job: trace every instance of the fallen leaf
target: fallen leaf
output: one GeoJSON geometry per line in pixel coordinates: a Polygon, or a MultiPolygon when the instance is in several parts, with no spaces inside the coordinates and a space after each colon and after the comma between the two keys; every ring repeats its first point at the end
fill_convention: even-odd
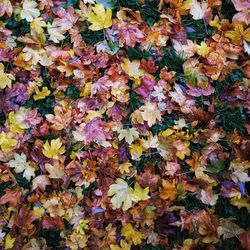
{"type": "Polygon", "coordinates": [[[62,146],[62,143],[59,137],[58,139],[51,140],[50,145],[47,139],[45,143],[42,151],[44,155],[48,158],[58,158],[58,155],[60,155],[64,153],[65,151],[65,146],[62,146]]]}
{"type": "Polygon", "coordinates": [[[91,12],[87,14],[88,20],[91,24],[89,27],[90,30],[97,31],[112,26],[112,11],[110,8],[106,8],[106,11],[102,4],[95,4],[94,8],[93,6],[91,12]]]}
{"type": "Polygon", "coordinates": [[[40,12],[38,8],[37,10],[38,3],[32,0],[24,0],[23,2],[22,9],[20,14],[22,19],[26,19],[29,23],[30,22],[35,18],[39,17],[40,16],[40,12]]]}
{"type": "Polygon", "coordinates": [[[7,233],[5,240],[5,249],[9,249],[13,248],[16,238],[12,238],[9,233],[8,235],[7,233]]]}
{"type": "Polygon", "coordinates": [[[110,185],[108,192],[108,196],[114,196],[111,198],[111,202],[112,204],[114,209],[117,209],[122,207],[123,211],[125,211],[132,207],[132,202],[132,193],[131,195],[132,188],[128,186],[127,182],[119,178],[116,180],[116,184],[114,184],[110,185]]]}

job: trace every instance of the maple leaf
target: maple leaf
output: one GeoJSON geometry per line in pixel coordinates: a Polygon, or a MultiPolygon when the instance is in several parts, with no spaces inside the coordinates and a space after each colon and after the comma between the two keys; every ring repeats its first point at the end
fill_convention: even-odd
{"type": "Polygon", "coordinates": [[[35,88],[35,93],[33,97],[35,101],[38,100],[44,99],[48,96],[49,96],[51,92],[47,87],[43,87],[41,91],[39,89],[37,85],[35,88]]]}
{"type": "Polygon", "coordinates": [[[132,193],[131,195],[132,188],[128,186],[127,182],[120,178],[119,177],[116,181],[116,184],[114,184],[110,185],[108,192],[108,196],[114,196],[111,198],[111,202],[112,204],[114,209],[117,209],[122,207],[123,211],[125,211],[129,209],[132,205],[132,193]]]}
{"type": "Polygon", "coordinates": [[[175,162],[169,162],[169,160],[165,166],[165,170],[166,169],[168,175],[173,176],[177,173],[176,172],[180,171],[181,167],[180,169],[180,164],[179,164],[175,162]]]}
{"type": "Polygon", "coordinates": [[[11,205],[9,206],[15,207],[18,205],[16,204],[21,204],[20,198],[22,194],[22,192],[19,188],[15,189],[9,189],[9,188],[5,190],[5,194],[0,198],[0,205],[2,205],[8,203],[11,205]]]}
{"type": "Polygon", "coordinates": [[[201,201],[205,204],[212,206],[214,206],[216,203],[218,199],[218,195],[217,194],[213,194],[213,191],[211,186],[209,186],[206,190],[202,189],[201,192],[200,197],[199,197],[201,201]]]}
{"type": "Polygon", "coordinates": [[[231,179],[236,183],[243,182],[243,183],[248,182],[250,181],[250,177],[248,175],[248,170],[246,169],[250,168],[250,163],[248,161],[242,162],[232,161],[230,164],[229,170],[231,170],[233,171],[231,175],[231,179]]]}
{"type": "Polygon", "coordinates": [[[0,134],[0,146],[3,152],[8,152],[12,151],[15,146],[16,146],[17,142],[17,140],[13,138],[12,139],[12,134],[8,133],[2,131],[0,134]]]}
{"type": "Polygon", "coordinates": [[[229,217],[230,218],[220,218],[219,222],[220,226],[217,229],[218,234],[223,237],[224,240],[230,238],[234,237],[243,233],[244,233],[244,230],[241,228],[231,220],[235,220],[234,219],[229,217]]]}
{"type": "Polygon", "coordinates": [[[139,110],[143,112],[141,113],[144,120],[145,121],[147,122],[149,127],[150,127],[155,124],[156,124],[157,120],[160,121],[161,121],[161,113],[158,108],[156,104],[155,103],[147,102],[146,104],[141,107],[140,108],[139,110]]]}
{"type": "MultiPolygon", "coordinates": [[[[24,121],[23,117],[19,112],[19,111],[15,112],[13,111],[9,113],[8,119],[10,123],[10,128],[11,132],[16,133],[22,134],[24,133],[24,129],[28,128],[27,124],[24,121]]],[[[19,110],[22,111],[24,110],[22,109],[19,110]]],[[[23,112],[22,114],[24,114],[23,112]]]]}
{"type": "Polygon", "coordinates": [[[5,13],[10,17],[12,15],[13,9],[11,2],[8,0],[2,0],[0,4],[0,17],[4,15],[5,13]]]}
{"type": "Polygon", "coordinates": [[[89,29],[93,31],[97,31],[112,26],[112,10],[109,8],[105,9],[103,5],[104,4],[95,4],[95,5],[92,9],[92,11],[87,14],[88,20],[91,24],[92,23],[89,27],[89,29]]]}
{"type": "Polygon", "coordinates": [[[239,209],[245,207],[248,211],[249,213],[250,211],[250,201],[249,197],[245,197],[237,198],[239,197],[235,197],[231,199],[230,198],[230,203],[233,205],[238,207],[239,209]]]}
{"type": "Polygon", "coordinates": [[[49,178],[54,179],[58,179],[62,178],[65,174],[64,170],[60,166],[59,162],[57,161],[52,165],[48,163],[45,164],[45,168],[48,173],[49,173],[49,178]]]}
{"type": "Polygon", "coordinates": [[[62,146],[62,143],[59,137],[58,139],[54,139],[51,141],[51,145],[46,139],[46,143],[45,143],[42,151],[44,155],[48,158],[52,158],[57,159],[58,157],[58,155],[63,154],[65,151],[65,146],[62,146]]]}
{"type": "Polygon", "coordinates": [[[15,79],[13,75],[8,73],[4,73],[4,66],[1,62],[0,65],[0,89],[3,89],[8,86],[10,89],[12,80],[14,80],[15,79]]]}
{"type": "Polygon", "coordinates": [[[134,47],[138,41],[138,43],[139,43],[143,41],[144,37],[144,34],[140,31],[142,30],[138,29],[135,25],[123,25],[119,31],[119,44],[121,47],[124,43],[125,42],[127,46],[132,47],[134,47]]]}
{"type": "Polygon", "coordinates": [[[14,153],[14,160],[10,160],[9,163],[10,167],[14,168],[16,173],[22,173],[23,171],[23,176],[28,180],[30,181],[31,177],[35,177],[35,169],[27,163],[27,158],[25,154],[23,153],[21,153],[21,155],[14,153]]]}
{"type": "Polygon", "coordinates": [[[140,65],[140,61],[139,60],[135,60],[131,62],[128,58],[125,58],[123,62],[122,64],[121,62],[121,66],[125,73],[132,78],[138,79],[139,77],[143,76],[143,70],[139,69],[140,65]]]}
{"type": "Polygon", "coordinates": [[[147,149],[153,148],[157,148],[159,146],[158,137],[156,134],[153,138],[152,134],[151,133],[150,136],[146,139],[148,140],[142,139],[141,142],[143,147],[147,149]]]}
{"type": "Polygon", "coordinates": [[[122,236],[126,238],[125,239],[129,242],[131,242],[132,241],[134,245],[137,245],[142,243],[143,234],[137,230],[134,229],[131,223],[127,223],[129,224],[124,224],[122,227],[121,233],[122,231],[122,236]]]}
{"type": "Polygon", "coordinates": [[[42,218],[45,213],[45,210],[42,206],[41,208],[37,206],[34,206],[33,211],[32,209],[32,214],[33,214],[38,218],[42,218]]]}
{"type": "Polygon", "coordinates": [[[139,133],[136,128],[131,128],[129,129],[124,129],[118,130],[119,134],[118,138],[121,142],[122,139],[126,139],[124,140],[129,144],[130,144],[136,139],[139,137],[139,133]]]}
{"type": "Polygon", "coordinates": [[[168,199],[172,201],[176,199],[177,195],[177,190],[175,184],[170,182],[171,181],[166,180],[162,180],[162,183],[163,189],[160,190],[160,198],[166,200],[164,199],[168,199]]]}
{"type": "Polygon", "coordinates": [[[250,21],[250,1],[248,0],[232,0],[232,2],[234,5],[236,10],[239,11],[239,12],[234,15],[232,20],[234,21],[232,22],[243,22],[247,24],[245,25],[249,25],[250,21]]]}
{"type": "Polygon", "coordinates": [[[206,13],[207,12],[211,9],[207,7],[209,6],[208,5],[207,1],[203,0],[201,3],[196,0],[194,0],[192,4],[190,9],[190,13],[193,17],[194,20],[198,20],[203,19],[206,13]]]}
{"type": "Polygon", "coordinates": [[[84,141],[86,145],[88,143],[89,143],[93,141],[97,142],[97,143],[106,147],[112,145],[105,139],[110,138],[109,132],[109,128],[106,123],[101,120],[100,118],[96,117],[88,123],[86,124],[81,124],[77,130],[75,131],[73,131],[73,135],[76,140],[79,141],[84,141]]]}
{"type": "Polygon", "coordinates": [[[67,103],[63,101],[60,106],[56,106],[54,109],[54,113],[55,115],[50,114],[46,115],[46,119],[53,125],[51,127],[56,130],[61,130],[68,126],[72,120],[72,108],[67,103]]]}
{"type": "Polygon", "coordinates": [[[74,13],[75,12],[73,7],[68,7],[66,11],[64,8],[60,8],[54,12],[56,13],[55,14],[59,16],[61,18],[56,18],[53,23],[55,24],[52,26],[59,26],[61,31],[65,31],[65,32],[71,29],[72,29],[73,25],[77,22],[79,15],[74,13]]]}
{"type": "Polygon", "coordinates": [[[138,142],[140,143],[136,143],[129,145],[129,149],[131,156],[133,160],[139,160],[142,154],[145,149],[142,145],[142,143],[138,142]]]}
{"type": "Polygon", "coordinates": [[[36,35],[38,34],[39,36],[42,35],[43,35],[44,31],[44,29],[43,28],[47,26],[45,21],[43,21],[43,18],[39,17],[40,18],[36,18],[31,21],[30,26],[31,30],[31,34],[35,36],[36,35]]]}
{"type": "Polygon", "coordinates": [[[132,164],[128,161],[119,165],[119,169],[122,174],[125,172],[128,173],[130,172],[130,169],[128,168],[132,167],[132,164]]]}
{"type": "Polygon", "coordinates": [[[144,189],[137,183],[135,183],[135,187],[134,188],[131,192],[132,196],[132,201],[133,201],[137,202],[142,200],[146,200],[150,198],[150,196],[148,196],[149,191],[149,187],[148,187],[144,189]]]}
{"type": "Polygon", "coordinates": [[[225,32],[225,36],[231,39],[233,43],[238,44],[242,44],[242,43],[244,40],[248,42],[250,42],[250,28],[248,28],[244,30],[243,24],[238,22],[237,22],[235,23],[234,24],[234,30],[230,30],[225,32]]]}
{"type": "Polygon", "coordinates": [[[51,185],[51,183],[47,175],[41,175],[37,176],[33,179],[32,184],[32,190],[34,190],[38,188],[43,192],[45,191],[46,187],[46,186],[51,185]]]}
{"type": "Polygon", "coordinates": [[[127,243],[125,240],[121,240],[120,242],[120,246],[112,244],[110,245],[110,249],[113,250],[130,250],[131,248],[131,243],[127,243]]]}
{"type": "Polygon", "coordinates": [[[16,239],[17,238],[13,238],[9,235],[11,234],[7,234],[5,240],[5,249],[12,249],[14,245],[14,243],[16,239]]]}
{"type": "Polygon", "coordinates": [[[20,14],[22,19],[26,19],[29,23],[30,22],[35,18],[36,18],[40,16],[40,12],[39,9],[35,8],[38,6],[37,2],[36,2],[32,0],[24,0],[23,2],[22,9],[20,14]]]}
{"type": "Polygon", "coordinates": [[[196,52],[198,53],[196,54],[203,56],[201,57],[205,57],[209,52],[209,48],[206,43],[202,41],[201,44],[202,45],[195,45],[195,47],[194,47],[196,52]]]}
{"type": "Polygon", "coordinates": [[[49,40],[53,41],[54,43],[58,43],[63,40],[65,39],[64,32],[65,34],[65,31],[61,31],[60,26],[58,26],[55,22],[54,20],[51,25],[49,22],[47,25],[47,29],[49,36],[49,40]]]}
{"type": "MultiPolygon", "coordinates": [[[[152,96],[156,96],[152,92],[153,89],[155,88],[159,88],[156,86],[154,87],[155,81],[151,80],[148,76],[146,76],[142,78],[141,81],[140,85],[134,90],[136,93],[140,95],[145,99],[151,96],[149,95],[152,93],[152,96]]],[[[162,90],[164,89],[160,87],[160,90],[162,90]]]]}

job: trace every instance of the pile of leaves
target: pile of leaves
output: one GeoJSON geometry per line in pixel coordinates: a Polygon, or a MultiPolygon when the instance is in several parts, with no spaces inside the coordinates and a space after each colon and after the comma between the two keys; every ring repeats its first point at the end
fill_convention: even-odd
{"type": "Polygon", "coordinates": [[[0,0],[0,248],[20,250],[61,249],[119,250],[140,249],[148,250],[173,249],[191,250],[200,249],[250,249],[250,176],[250,136],[249,112],[250,60],[250,0],[64,0],[0,0]]]}

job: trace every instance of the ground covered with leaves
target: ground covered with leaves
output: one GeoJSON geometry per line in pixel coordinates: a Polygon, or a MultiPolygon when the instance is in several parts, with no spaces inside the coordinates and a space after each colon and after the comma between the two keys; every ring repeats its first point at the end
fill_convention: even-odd
{"type": "Polygon", "coordinates": [[[30,250],[51,249],[129,250],[138,249],[149,250],[250,249],[250,179],[249,175],[250,129],[249,119],[250,53],[250,0],[42,0],[0,0],[0,249],[30,250]]]}

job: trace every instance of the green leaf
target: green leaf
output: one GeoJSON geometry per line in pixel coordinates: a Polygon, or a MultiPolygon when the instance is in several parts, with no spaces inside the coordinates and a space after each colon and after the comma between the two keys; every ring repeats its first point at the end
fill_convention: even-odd
{"type": "Polygon", "coordinates": [[[207,166],[207,172],[216,174],[222,171],[225,167],[224,163],[223,162],[219,162],[214,165],[211,165],[207,166]]]}
{"type": "Polygon", "coordinates": [[[113,42],[115,43],[111,43],[107,44],[109,45],[108,49],[107,47],[105,51],[106,52],[111,55],[115,55],[119,50],[120,49],[119,44],[118,42],[113,42]]]}

